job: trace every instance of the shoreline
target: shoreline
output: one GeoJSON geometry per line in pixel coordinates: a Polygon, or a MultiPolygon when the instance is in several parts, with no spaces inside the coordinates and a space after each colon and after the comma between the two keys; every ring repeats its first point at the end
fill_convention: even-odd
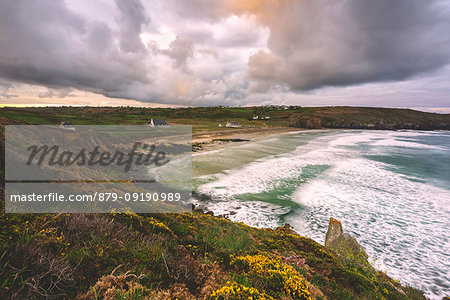
{"type": "Polygon", "coordinates": [[[192,140],[193,152],[197,153],[217,150],[232,143],[252,142],[259,138],[266,137],[271,135],[289,133],[294,132],[307,131],[308,129],[289,127],[270,127],[268,128],[243,128],[214,131],[205,131],[192,134],[192,140]]]}
{"type": "MultiPolygon", "coordinates": [[[[217,191],[217,195],[239,195],[239,193],[252,194],[253,191],[256,196],[249,197],[247,196],[240,198],[244,200],[241,202],[252,201],[253,199],[257,201],[264,201],[269,198],[273,198],[281,194],[285,200],[283,193],[287,195],[292,192],[279,191],[263,193],[272,188],[272,186],[284,186],[281,184],[279,185],[272,184],[272,179],[268,179],[259,175],[267,170],[272,170],[270,169],[271,166],[277,166],[277,170],[281,170],[269,178],[276,178],[276,180],[279,180],[278,174],[282,174],[286,168],[283,167],[278,167],[281,163],[290,164],[290,160],[282,158],[279,161],[275,160],[269,164],[264,164],[264,159],[254,159],[259,162],[245,165],[244,163],[238,166],[229,164],[230,157],[243,155],[244,156],[251,151],[258,151],[258,145],[260,144],[261,138],[256,140],[256,143],[245,143],[241,146],[239,144],[229,148],[225,144],[224,148],[217,151],[214,151],[215,153],[205,153],[206,158],[200,158],[201,163],[205,163],[203,165],[199,164],[199,168],[201,172],[201,167],[206,166],[207,169],[210,166],[208,164],[215,159],[217,153],[221,166],[214,165],[214,169],[218,174],[221,174],[211,181],[217,181],[219,184],[211,184],[201,191],[206,194],[215,197],[215,190],[217,191]],[[270,183],[262,187],[259,186],[259,181],[270,183]],[[252,187],[252,185],[255,182],[256,189],[246,187],[252,187]],[[222,170],[233,170],[232,172],[222,171],[222,170]],[[244,170],[236,172],[234,170],[244,170]],[[244,192],[240,189],[241,185],[244,192]],[[265,186],[269,187],[266,189],[265,186]]],[[[346,169],[354,166],[358,167],[357,170],[365,170],[368,165],[366,163],[360,165],[358,164],[354,164],[355,155],[343,155],[340,152],[342,145],[356,145],[359,141],[372,141],[373,139],[375,145],[373,147],[391,147],[382,149],[398,149],[394,151],[400,151],[399,149],[406,151],[405,153],[411,153],[407,151],[413,151],[413,150],[404,150],[409,145],[412,149],[417,149],[418,154],[428,155],[422,152],[421,147],[418,144],[414,143],[415,139],[411,138],[417,136],[417,143],[421,141],[425,143],[429,141],[427,137],[424,141],[422,135],[432,136],[433,132],[416,131],[416,130],[398,130],[398,131],[382,130],[382,131],[369,131],[369,130],[330,130],[330,134],[333,135],[334,133],[345,133],[357,139],[349,138],[349,139],[341,139],[340,142],[335,144],[333,143],[331,145],[338,151],[327,151],[327,147],[324,146],[327,144],[328,139],[326,138],[321,139],[323,143],[311,143],[313,149],[321,149],[324,155],[318,155],[317,153],[313,155],[306,154],[306,151],[298,151],[298,159],[297,156],[291,161],[303,160],[307,161],[306,164],[300,164],[302,169],[304,165],[310,163],[318,166],[324,161],[323,157],[329,162],[331,169],[333,166],[338,165],[341,167],[335,169],[343,168],[344,165],[346,169]],[[339,159],[334,159],[334,157],[330,157],[331,153],[345,157],[345,160],[349,159],[353,164],[339,164],[339,159]],[[408,139],[407,141],[412,143],[410,145],[405,143],[404,137],[407,137],[408,139]],[[383,140],[390,141],[386,143],[381,142],[378,144],[377,140],[383,140]],[[311,162],[310,158],[316,159],[311,162]],[[360,136],[363,136],[364,138],[360,139],[360,136]],[[318,163],[314,163],[314,161],[318,161],[318,163]],[[364,168],[358,166],[363,166],[364,168]]],[[[319,200],[315,202],[319,204],[310,207],[313,207],[311,210],[317,214],[315,207],[325,207],[325,205],[320,203],[326,198],[334,199],[332,198],[338,194],[337,191],[342,191],[342,195],[343,203],[346,201],[345,198],[348,193],[348,207],[350,208],[355,199],[359,199],[359,195],[371,195],[370,199],[368,196],[361,196],[361,201],[368,201],[373,197],[374,199],[389,199],[390,196],[386,194],[384,195],[384,190],[382,189],[380,190],[380,186],[384,188],[385,186],[379,185],[383,181],[383,178],[389,178],[389,182],[387,184],[390,184],[389,182],[397,182],[394,180],[396,174],[377,171],[373,172],[367,167],[367,172],[363,173],[368,174],[367,178],[372,179],[377,178],[377,180],[374,180],[373,191],[367,193],[363,190],[349,193],[347,187],[351,182],[352,186],[358,187],[358,185],[354,183],[362,182],[358,180],[358,178],[364,178],[365,176],[354,176],[355,179],[350,181],[351,176],[339,177],[339,174],[348,174],[348,173],[334,173],[333,177],[328,177],[327,181],[336,184],[338,178],[342,183],[342,188],[334,185],[336,187],[335,192],[321,194],[321,191],[326,190],[327,184],[324,181],[319,180],[317,182],[321,184],[309,184],[309,187],[304,189],[305,192],[299,193],[297,195],[300,201],[296,203],[308,203],[308,206],[316,201],[308,201],[315,198],[319,200]],[[374,177],[374,174],[379,177],[374,177]]],[[[432,299],[436,290],[439,291],[439,288],[433,287],[436,284],[437,287],[439,283],[435,283],[434,278],[417,276],[421,278],[417,279],[412,271],[411,274],[403,273],[401,268],[393,268],[392,265],[389,265],[390,260],[385,263],[386,257],[390,257],[390,253],[394,257],[397,250],[397,253],[404,250],[399,250],[395,245],[392,254],[389,249],[383,250],[383,254],[378,254],[378,259],[381,259],[384,262],[382,267],[385,270],[389,269],[389,274],[395,278],[403,278],[406,283],[411,284],[422,281],[421,280],[429,282],[429,285],[427,285],[426,292],[432,299]]],[[[241,209],[241,205],[238,204],[217,206],[213,204],[211,207],[208,204],[204,205],[204,209],[206,213],[210,209],[215,214],[221,216],[228,214],[231,216],[231,219],[236,222],[243,222],[250,226],[258,226],[246,221],[253,219],[244,217],[249,211],[251,213],[258,212],[259,215],[264,216],[264,213],[259,213],[259,210],[254,209],[253,211],[252,206],[245,206],[244,209],[241,209]],[[235,213],[241,211],[242,212],[237,214],[235,213]]],[[[277,134],[277,136],[273,135],[272,138],[261,135],[264,141],[267,139],[271,141],[267,143],[270,144],[271,149],[281,148],[276,146],[275,140],[278,140],[277,136],[281,139],[286,139],[283,136],[285,136],[289,142],[296,142],[296,139],[291,137],[310,135],[304,131],[298,131],[298,133],[289,134],[277,134]]],[[[371,245],[369,247],[373,260],[378,250],[375,249],[380,249],[376,245],[377,242],[381,241],[380,244],[383,242],[382,238],[378,239],[377,235],[371,232],[377,232],[369,230],[366,236],[366,245],[371,245]]],[[[405,260],[406,256],[409,257],[406,261],[421,261],[428,254],[418,255],[419,257],[417,260],[415,255],[409,255],[410,253],[406,250],[401,260],[405,260]]],[[[409,181],[413,183],[409,183],[415,187],[416,185],[421,185],[421,183],[416,183],[409,178],[404,178],[401,173],[398,173],[398,178],[401,178],[402,181],[398,181],[399,184],[407,183],[409,181]]],[[[304,225],[304,222],[297,223],[297,231],[305,234],[304,228],[308,226],[298,226],[298,224],[304,225]]],[[[425,190],[419,186],[417,189],[410,188],[412,193],[416,192],[420,195],[420,192],[425,190]]],[[[313,180],[306,176],[311,176],[309,174],[313,174],[312,169],[307,170],[312,173],[303,172],[309,183],[313,180]]],[[[297,214],[292,214],[293,217],[289,219],[283,219],[283,222],[287,222],[294,225],[296,224],[291,222],[297,214]]],[[[309,237],[323,244],[322,235],[319,240],[315,239],[315,236],[307,235],[309,237]]],[[[423,251],[434,253],[431,247],[429,248],[424,247],[423,251]]],[[[398,231],[395,230],[390,231],[390,234],[395,237],[397,235],[398,231]]],[[[361,149],[363,154],[365,150],[367,153],[372,153],[364,146],[361,149]]],[[[345,213],[343,213],[337,217],[345,221],[345,213]]],[[[342,206],[343,211],[347,211],[344,204],[338,204],[342,206]]],[[[355,151],[353,146],[351,146],[349,151],[351,152],[355,151]]],[[[414,214],[418,219],[420,214],[416,212],[414,214]]],[[[444,270],[436,264],[436,269],[444,270]]],[[[322,130],[317,130],[319,137],[322,130]]],[[[405,194],[405,199],[408,199],[410,196],[405,194]]],[[[427,191],[435,191],[427,187],[427,191]]],[[[391,152],[386,150],[386,156],[391,152]]],[[[332,209],[334,208],[333,205],[328,206],[332,209]]],[[[328,135],[328,133],[323,132],[323,135],[328,135]]],[[[204,182],[200,181],[200,185],[204,184],[204,182]]],[[[421,199],[422,197],[415,197],[417,202],[417,198],[421,199]]],[[[198,203],[203,204],[203,201],[201,200],[198,203]]],[[[404,186],[409,187],[410,185],[404,184],[404,186]]],[[[378,264],[381,271],[381,264],[378,264]]],[[[381,171],[382,166],[378,166],[381,171]]],[[[378,207],[383,207],[383,205],[378,205],[378,207]]],[[[389,188],[384,189],[388,192],[389,188]]],[[[266,132],[266,135],[269,135],[269,132],[266,132]]],[[[251,153],[248,156],[253,157],[251,153]]],[[[436,192],[436,195],[442,194],[436,192]]],[[[199,197],[199,199],[208,199],[199,197]]],[[[327,209],[324,209],[324,212],[327,212],[327,209]]],[[[355,227],[355,231],[358,228],[358,226],[355,227]]],[[[399,261],[400,264],[403,264],[402,261],[399,261]]],[[[312,136],[316,136],[316,134],[312,134],[312,136]]],[[[426,201],[430,201],[430,199],[426,199],[426,201]]],[[[439,133],[439,136],[444,133],[439,133]]],[[[399,215],[399,212],[396,213],[396,215],[399,215]]],[[[313,231],[314,227],[309,232],[313,231]]],[[[429,266],[424,267],[424,270],[429,266]]],[[[329,172],[327,176],[330,176],[329,172]]],[[[208,185],[209,181],[206,181],[208,185]]],[[[217,196],[217,199],[221,199],[217,196]]],[[[403,198],[397,198],[397,199],[403,199],[403,198]]],[[[437,275],[436,278],[441,275],[437,275]]],[[[376,221],[378,224],[379,220],[376,221]]],[[[312,224],[317,224],[318,222],[312,224]]],[[[347,220],[350,223],[352,222],[347,220]]]]}

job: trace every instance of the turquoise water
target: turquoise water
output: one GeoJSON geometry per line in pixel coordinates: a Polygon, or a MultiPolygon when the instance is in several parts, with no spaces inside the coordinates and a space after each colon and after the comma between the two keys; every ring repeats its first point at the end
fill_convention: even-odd
{"type": "Polygon", "coordinates": [[[279,135],[252,142],[235,144],[219,150],[196,154],[193,158],[194,184],[198,201],[217,214],[232,213],[230,217],[233,221],[241,221],[253,226],[264,227],[276,227],[286,222],[292,225],[296,231],[323,244],[329,218],[334,217],[342,221],[345,231],[354,235],[366,249],[375,266],[402,282],[426,291],[429,298],[438,299],[450,294],[450,132],[329,130],[331,131],[310,131],[279,135]]]}

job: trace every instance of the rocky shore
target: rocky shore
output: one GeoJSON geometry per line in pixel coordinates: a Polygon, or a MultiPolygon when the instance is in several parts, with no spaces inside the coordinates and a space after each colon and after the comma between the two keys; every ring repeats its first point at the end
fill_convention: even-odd
{"type": "Polygon", "coordinates": [[[323,108],[311,109],[291,117],[291,126],[302,128],[316,129],[321,128],[344,129],[365,129],[388,130],[399,130],[403,129],[410,130],[450,130],[450,114],[434,114],[412,110],[402,109],[371,108],[351,107],[329,107],[323,108]]]}

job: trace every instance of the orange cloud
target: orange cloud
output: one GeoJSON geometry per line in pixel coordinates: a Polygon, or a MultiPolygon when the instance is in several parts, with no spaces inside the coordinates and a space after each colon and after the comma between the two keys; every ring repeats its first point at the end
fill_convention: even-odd
{"type": "Polygon", "coordinates": [[[231,11],[237,14],[243,14],[247,13],[249,14],[253,14],[259,17],[263,23],[267,23],[271,21],[276,11],[278,11],[282,4],[281,2],[291,2],[291,0],[243,0],[245,1],[239,0],[227,0],[227,5],[230,10],[231,11]]]}

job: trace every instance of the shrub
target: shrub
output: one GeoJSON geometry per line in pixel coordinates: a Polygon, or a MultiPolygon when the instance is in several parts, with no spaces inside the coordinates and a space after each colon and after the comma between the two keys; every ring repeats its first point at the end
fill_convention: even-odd
{"type": "Polygon", "coordinates": [[[101,277],[94,286],[91,287],[86,294],[81,294],[76,297],[77,300],[98,299],[112,300],[119,299],[150,299],[151,291],[143,286],[138,281],[142,278],[135,275],[127,273],[117,276],[112,273],[112,274],[101,277]]]}
{"type": "Polygon", "coordinates": [[[254,285],[262,288],[270,295],[276,298],[280,298],[284,294],[296,299],[311,299],[309,290],[305,279],[291,266],[284,263],[278,258],[272,258],[262,255],[247,255],[233,258],[231,264],[243,270],[251,280],[254,285]]]}
{"type": "Polygon", "coordinates": [[[249,287],[239,284],[235,282],[233,283],[227,282],[227,284],[221,288],[213,292],[210,296],[210,300],[244,300],[251,299],[258,300],[256,299],[263,300],[270,300],[275,299],[270,296],[264,293],[259,291],[255,288],[249,287]]]}

